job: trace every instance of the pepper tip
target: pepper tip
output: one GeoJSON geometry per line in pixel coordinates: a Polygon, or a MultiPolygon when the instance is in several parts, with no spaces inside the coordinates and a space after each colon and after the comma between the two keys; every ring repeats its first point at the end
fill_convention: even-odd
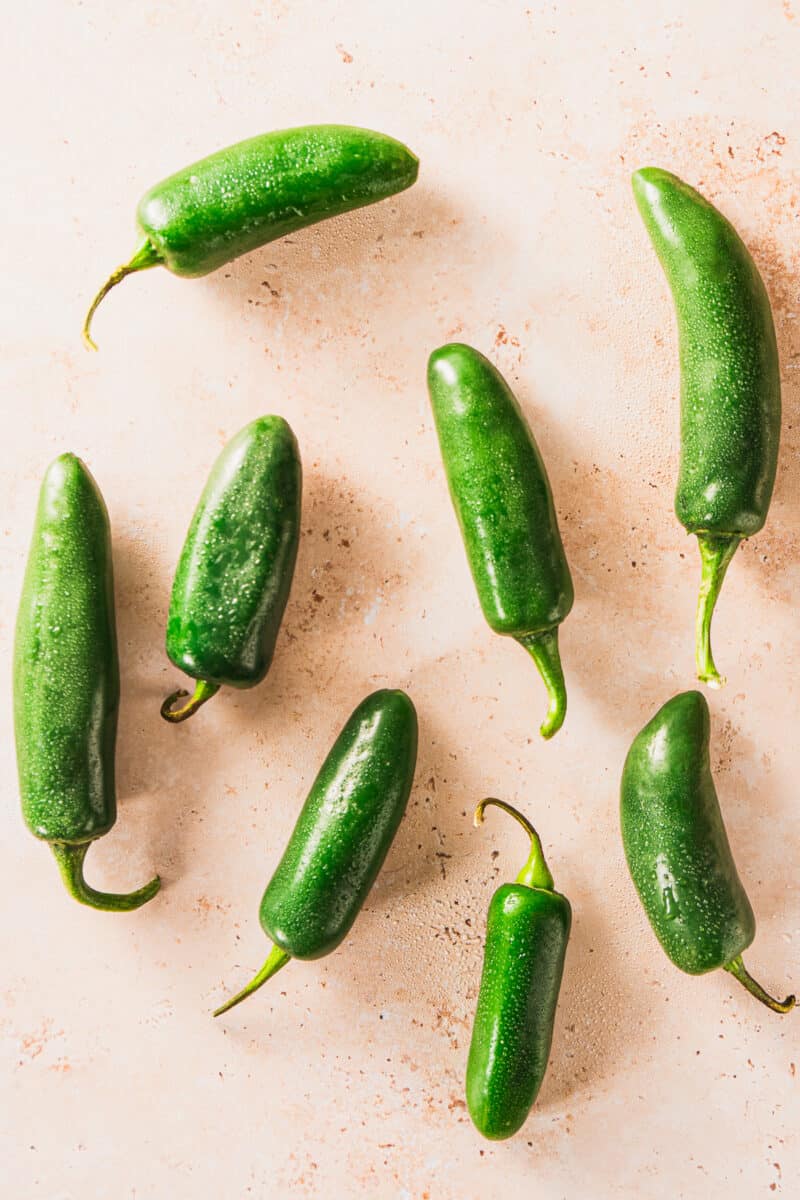
{"type": "Polygon", "coordinates": [[[559,703],[551,707],[540,727],[539,731],[542,738],[549,741],[561,728],[564,722],[565,716],[565,711],[559,703]]]}

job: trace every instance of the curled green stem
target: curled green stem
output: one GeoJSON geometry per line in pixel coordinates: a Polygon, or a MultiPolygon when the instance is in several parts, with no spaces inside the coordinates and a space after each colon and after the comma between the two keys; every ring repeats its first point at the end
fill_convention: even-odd
{"type": "Polygon", "coordinates": [[[220,685],[203,680],[198,680],[191,698],[181,707],[176,709],[172,706],[178,701],[190,695],[185,689],[179,689],[167,697],[161,706],[160,713],[163,719],[171,723],[180,723],[191,717],[198,709],[218,692],[220,685]]]}
{"type": "Polygon", "coordinates": [[[160,887],[160,878],[157,876],[139,890],[125,894],[106,893],[95,890],[86,883],[83,874],[83,864],[90,842],[79,844],[51,843],[51,847],[67,890],[74,899],[87,906],[104,911],[115,912],[132,911],[142,906],[155,896],[160,887]]]}
{"type": "Polygon", "coordinates": [[[539,835],[528,819],[513,806],[504,801],[492,797],[483,799],[477,806],[474,815],[474,825],[479,826],[484,822],[484,814],[486,806],[496,806],[511,816],[524,828],[530,839],[531,845],[529,856],[525,864],[516,877],[516,882],[525,886],[551,891],[554,887],[554,881],[546,862],[539,835]]]}
{"type": "Polygon", "coordinates": [[[747,991],[772,1011],[779,1014],[786,1014],[794,1008],[796,1000],[794,995],[789,995],[782,1001],[778,1001],[768,994],[760,984],[751,977],[745,967],[741,956],[738,956],[723,967],[745,987],[747,991]]]}
{"type": "Polygon", "coordinates": [[[289,961],[291,956],[279,946],[273,946],[268,958],[256,976],[239,992],[214,1011],[212,1016],[217,1017],[230,1010],[255,992],[274,975],[289,961]]]}
{"type": "Polygon", "coordinates": [[[90,332],[92,320],[97,309],[107,294],[128,275],[158,265],[161,261],[160,255],[149,239],[145,238],[138,248],[129,262],[118,267],[108,278],[97,293],[92,302],[85,318],[82,329],[83,340],[87,347],[96,351],[98,348],[92,337],[90,332]]]}
{"type": "Polygon", "coordinates": [[[726,535],[718,536],[700,532],[697,536],[700,551],[702,571],[696,618],[696,669],[698,679],[715,689],[725,685],[725,678],[720,675],[714,663],[711,645],[711,625],[715,607],[727,569],[741,541],[740,535],[726,535]]]}
{"type": "Polygon", "coordinates": [[[521,637],[517,639],[533,658],[548,692],[549,704],[547,715],[540,728],[541,737],[550,739],[563,725],[567,708],[567,696],[558,643],[558,626],[546,631],[521,637]]]}

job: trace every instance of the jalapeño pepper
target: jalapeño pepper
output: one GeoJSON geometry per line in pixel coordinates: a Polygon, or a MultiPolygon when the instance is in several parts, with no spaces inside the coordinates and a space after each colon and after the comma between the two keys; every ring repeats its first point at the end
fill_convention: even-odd
{"type": "Polygon", "coordinates": [[[191,700],[176,710],[172,705],[189,694],[181,688],[163,702],[160,714],[171,723],[186,720],[224,685],[240,689],[251,688],[263,680],[269,669],[293,577],[299,538],[301,503],[301,466],[297,444],[291,429],[280,416],[266,416],[251,422],[226,445],[212,470],[193,517],[174,579],[167,627],[166,648],[171,661],[197,681],[191,700]]]}
{"type": "Polygon", "coordinates": [[[499,372],[484,356],[467,345],[449,344],[433,352],[428,366],[428,385],[448,483],[482,610],[494,632],[514,637],[533,657],[549,694],[549,710],[540,730],[543,737],[551,738],[564,722],[567,700],[558,642],[558,628],[573,605],[573,586],[558,527],[550,486],[540,452],[514,395],[499,372]]]}
{"type": "Polygon", "coordinates": [[[151,188],[139,202],[137,213],[139,244],[131,260],[114,271],[97,294],[84,321],[83,336],[88,346],[97,349],[89,331],[95,311],[107,293],[126,276],[161,264],[178,276],[200,277],[267,243],[322,220],[376,202],[410,187],[417,178],[418,160],[405,146],[388,136],[368,130],[338,125],[316,125],[277,131],[245,140],[192,164],[151,188]]]}
{"type": "Polygon", "coordinates": [[[110,830],[116,821],[115,750],[119,701],[119,679],[110,530],[107,511],[97,485],[81,459],[66,453],[52,462],[43,481],[18,614],[14,652],[14,703],[17,756],[23,816],[32,834],[50,844],[68,891],[78,902],[107,911],[130,911],[150,900],[160,888],[158,876],[136,892],[121,895],[97,892],[83,880],[83,862],[90,844],[110,830]]]}
{"type": "Polygon", "coordinates": [[[669,700],[634,739],[624,766],[621,789],[621,824],[623,841],[630,873],[651,925],[666,954],[679,969],[690,974],[703,974],[723,967],[770,1010],[784,1014],[794,1006],[794,995],[780,1001],[774,999],[747,973],[741,956],[755,938],[755,916],[734,864],[709,764],[710,717],[707,702],[701,693],[692,690],[669,700]]]}
{"type": "Polygon", "coordinates": [[[646,167],[632,176],[636,202],[672,290],[678,325],[681,374],[681,454],[675,501],[676,515],[688,532],[697,536],[702,568],[695,632],[697,678],[715,688],[725,683],[715,665],[711,648],[711,620],[725,574],[741,540],[759,531],[765,523],[775,481],[781,421],[780,373],[775,332],[768,296],[757,267],[737,232],[722,214],[692,188],[667,171],[646,167]]]}
{"type": "Polygon", "coordinates": [[[496,805],[514,817],[524,827],[531,841],[530,856],[513,884],[504,884],[493,894],[488,913],[484,964],[467,1065],[466,1090],[469,1111],[476,1128],[488,1139],[502,1140],[513,1135],[525,1122],[539,1091],[547,1068],[571,920],[571,908],[567,898],[555,891],[536,831],[515,808],[497,799],[485,799],[476,807],[475,824],[482,823],[485,806],[496,805]]]}
{"type": "Polygon", "coordinates": [[[292,958],[312,960],[333,952],[349,932],[381,867],[405,811],[414,776],[418,734],[416,713],[412,702],[402,690],[381,690],[370,695],[356,708],[329,753],[313,785],[277,869],[263,894],[260,911],[261,926],[274,945],[262,969],[244,989],[216,1010],[215,1017],[227,1011],[257,990],[292,958]]]}

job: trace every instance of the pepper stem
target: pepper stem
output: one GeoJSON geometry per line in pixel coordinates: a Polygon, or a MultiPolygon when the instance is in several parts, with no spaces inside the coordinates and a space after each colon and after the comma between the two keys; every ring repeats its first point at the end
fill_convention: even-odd
{"type": "Polygon", "coordinates": [[[125,912],[137,909],[154,897],[160,888],[160,879],[158,875],[139,890],[126,894],[103,893],[92,888],[86,883],[83,874],[83,864],[90,842],[78,844],[51,843],[51,847],[67,890],[74,899],[81,903],[96,909],[112,912],[125,912]]]}
{"type": "Polygon", "coordinates": [[[96,351],[98,348],[91,336],[90,329],[93,317],[98,307],[109,291],[131,274],[158,265],[161,261],[161,256],[149,239],[145,238],[128,263],[120,266],[113,272],[102,286],[94,298],[87,313],[82,329],[82,337],[87,347],[96,351]]]}
{"type": "Polygon", "coordinates": [[[732,974],[747,990],[752,995],[772,1011],[781,1014],[786,1014],[796,1005],[795,995],[788,995],[783,1001],[779,1001],[770,996],[757,981],[752,978],[746,969],[741,954],[724,966],[725,970],[732,974]]]}
{"type": "Polygon", "coordinates": [[[284,966],[290,960],[291,956],[279,946],[273,946],[268,958],[256,976],[240,991],[213,1012],[213,1017],[217,1017],[228,1011],[255,992],[284,966]]]}
{"type": "Polygon", "coordinates": [[[518,642],[527,650],[534,660],[548,692],[549,704],[547,715],[540,728],[542,738],[549,739],[561,728],[565,718],[567,706],[567,695],[558,644],[558,627],[556,626],[546,631],[517,638],[518,642]]]}
{"type": "Polygon", "coordinates": [[[526,831],[532,843],[528,859],[514,881],[528,887],[550,891],[554,890],[554,881],[547,865],[539,836],[534,828],[524,815],[507,802],[494,798],[486,798],[477,805],[474,815],[474,823],[476,827],[483,823],[485,807],[492,805],[498,807],[514,818],[526,831]]]}
{"type": "Polygon", "coordinates": [[[700,551],[702,570],[696,618],[696,669],[698,679],[715,689],[724,686],[726,680],[718,672],[714,662],[711,646],[711,623],[715,607],[727,569],[741,541],[740,535],[726,535],[718,536],[698,532],[697,537],[700,551]]]}
{"type": "Polygon", "coordinates": [[[184,689],[179,689],[167,697],[161,706],[160,713],[163,719],[171,723],[180,723],[188,719],[205,703],[219,691],[220,685],[203,680],[198,680],[190,700],[184,705],[177,709],[173,709],[172,705],[190,694],[184,689]]]}

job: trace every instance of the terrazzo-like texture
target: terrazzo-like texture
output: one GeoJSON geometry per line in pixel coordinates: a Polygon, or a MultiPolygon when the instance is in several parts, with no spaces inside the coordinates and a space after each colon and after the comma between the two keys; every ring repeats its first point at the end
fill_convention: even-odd
{"type": "Polygon", "coordinates": [[[619,776],[630,740],[668,696],[692,686],[697,551],[672,514],[678,452],[678,349],[671,297],[631,196],[630,172],[649,163],[675,171],[723,209],[753,254],[773,303],[782,369],[784,422],[775,493],[766,527],[735,554],[714,624],[729,686],[712,695],[712,766],[733,852],[759,924],[748,966],[768,988],[800,983],[800,909],[796,731],[800,700],[800,308],[799,6],[798,0],[664,5],[477,4],[468,6],[328,4],[106,6],[92,0],[6,13],[3,349],[0,386],[7,441],[0,567],[2,847],[3,1191],[16,1200],[225,1200],[269,1196],[417,1200],[695,1199],[794,1196],[800,1171],[800,1017],[769,1015],[725,975],[685,978],[663,956],[627,876],[618,827],[619,776]],[[82,456],[101,485],[112,519],[122,676],[117,826],[91,850],[91,882],[123,890],[159,871],[164,892],[135,915],[101,915],[69,902],[50,856],[25,830],[19,811],[11,730],[10,663],[14,620],[42,472],[65,449],[82,456]],[[424,381],[429,351],[455,339],[488,353],[517,395],[546,461],[577,598],[560,638],[571,703],[564,727],[550,744],[537,736],[541,689],[527,657],[484,625],[448,496],[424,381]],[[223,443],[262,412],[281,413],[297,435],[304,463],[303,525],[295,579],[271,673],[262,687],[218,698],[183,728],[167,727],[157,710],[176,679],[163,648],[171,579],[199,491],[223,443]],[[83,349],[79,327],[98,280],[133,247],[135,202],[148,185],[212,150],[265,130],[318,121],[360,124],[398,137],[421,158],[419,183],[380,205],[307,229],[195,282],[155,269],[126,280],[97,314],[98,356],[83,349]],[[421,718],[417,784],[387,861],[350,936],[331,958],[289,967],[252,1001],[214,1023],[209,1011],[264,960],[257,904],[324,755],[359,699],[381,686],[407,688],[421,718]],[[500,821],[472,830],[473,804],[488,793],[516,802],[535,822],[574,917],[549,1070],[530,1120],[509,1143],[481,1143],[465,1110],[464,1075],[489,896],[519,865],[519,831],[500,821]]]}

